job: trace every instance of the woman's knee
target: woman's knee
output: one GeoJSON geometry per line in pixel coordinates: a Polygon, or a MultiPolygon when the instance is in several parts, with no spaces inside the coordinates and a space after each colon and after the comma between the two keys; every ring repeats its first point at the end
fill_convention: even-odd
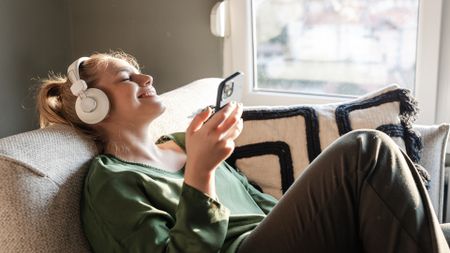
{"type": "Polygon", "coordinates": [[[386,134],[382,132],[377,130],[367,129],[361,129],[352,131],[342,136],[338,141],[337,149],[340,149],[354,159],[358,159],[362,162],[368,162],[371,160],[378,159],[380,155],[397,155],[401,154],[398,145],[386,134]]]}
{"type": "Polygon", "coordinates": [[[373,146],[377,147],[382,146],[386,146],[392,148],[398,148],[397,144],[388,135],[381,131],[372,129],[357,129],[359,130],[354,130],[346,134],[341,137],[344,142],[350,144],[349,148],[354,149],[356,144],[356,148],[360,148],[364,150],[372,149],[373,146]]]}

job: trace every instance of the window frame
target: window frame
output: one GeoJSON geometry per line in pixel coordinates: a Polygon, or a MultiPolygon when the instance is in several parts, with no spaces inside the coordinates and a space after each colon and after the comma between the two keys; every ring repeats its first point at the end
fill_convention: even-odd
{"type": "MultiPolygon", "coordinates": [[[[345,101],[345,98],[287,93],[262,91],[254,90],[253,84],[255,79],[255,71],[253,62],[256,58],[253,44],[254,38],[254,24],[252,21],[252,0],[228,0],[229,14],[230,35],[224,40],[224,76],[236,70],[242,70],[245,74],[242,100],[245,105],[273,105],[308,104],[318,104],[340,102],[345,101]]],[[[420,111],[418,119],[415,123],[422,124],[435,124],[438,116],[437,107],[438,102],[439,72],[441,29],[441,21],[443,2],[442,0],[419,0],[419,17],[416,59],[415,88],[415,95],[419,103],[420,111]]]]}

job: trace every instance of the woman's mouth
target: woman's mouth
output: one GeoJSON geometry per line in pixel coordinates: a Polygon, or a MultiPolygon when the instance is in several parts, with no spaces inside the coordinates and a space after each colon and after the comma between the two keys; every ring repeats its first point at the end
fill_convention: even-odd
{"type": "Polygon", "coordinates": [[[146,98],[150,97],[155,96],[157,95],[156,90],[153,88],[148,88],[137,97],[139,98],[146,98]]]}

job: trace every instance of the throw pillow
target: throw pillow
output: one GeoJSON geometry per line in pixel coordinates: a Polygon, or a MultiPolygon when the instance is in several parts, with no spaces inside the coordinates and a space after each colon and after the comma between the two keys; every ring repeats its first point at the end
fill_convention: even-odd
{"type": "Polygon", "coordinates": [[[407,152],[411,159],[415,162],[419,162],[422,143],[418,134],[411,128],[417,114],[417,104],[409,90],[401,88],[397,85],[392,85],[349,102],[320,105],[307,105],[256,107],[249,107],[245,109],[242,117],[244,121],[244,128],[241,134],[236,140],[236,149],[227,161],[236,168],[240,170],[264,192],[280,198],[305,169],[321,152],[325,148],[340,136],[352,130],[365,128],[380,130],[391,136],[398,145],[407,152]]]}

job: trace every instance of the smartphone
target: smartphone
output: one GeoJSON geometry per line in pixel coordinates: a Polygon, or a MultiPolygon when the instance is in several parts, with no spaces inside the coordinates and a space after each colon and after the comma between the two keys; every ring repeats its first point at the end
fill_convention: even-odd
{"type": "Polygon", "coordinates": [[[241,72],[236,72],[226,78],[219,84],[218,88],[215,108],[215,112],[219,111],[222,108],[230,101],[235,101],[240,102],[242,94],[243,80],[244,74],[241,72]]]}
{"type": "MultiPolygon", "coordinates": [[[[241,72],[236,72],[226,78],[219,84],[217,92],[216,103],[215,105],[209,105],[213,112],[211,116],[225,106],[229,101],[235,101],[239,102],[241,101],[243,82],[243,78],[244,74],[241,72]]],[[[205,108],[201,108],[187,117],[189,118],[193,118],[205,108]]]]}

